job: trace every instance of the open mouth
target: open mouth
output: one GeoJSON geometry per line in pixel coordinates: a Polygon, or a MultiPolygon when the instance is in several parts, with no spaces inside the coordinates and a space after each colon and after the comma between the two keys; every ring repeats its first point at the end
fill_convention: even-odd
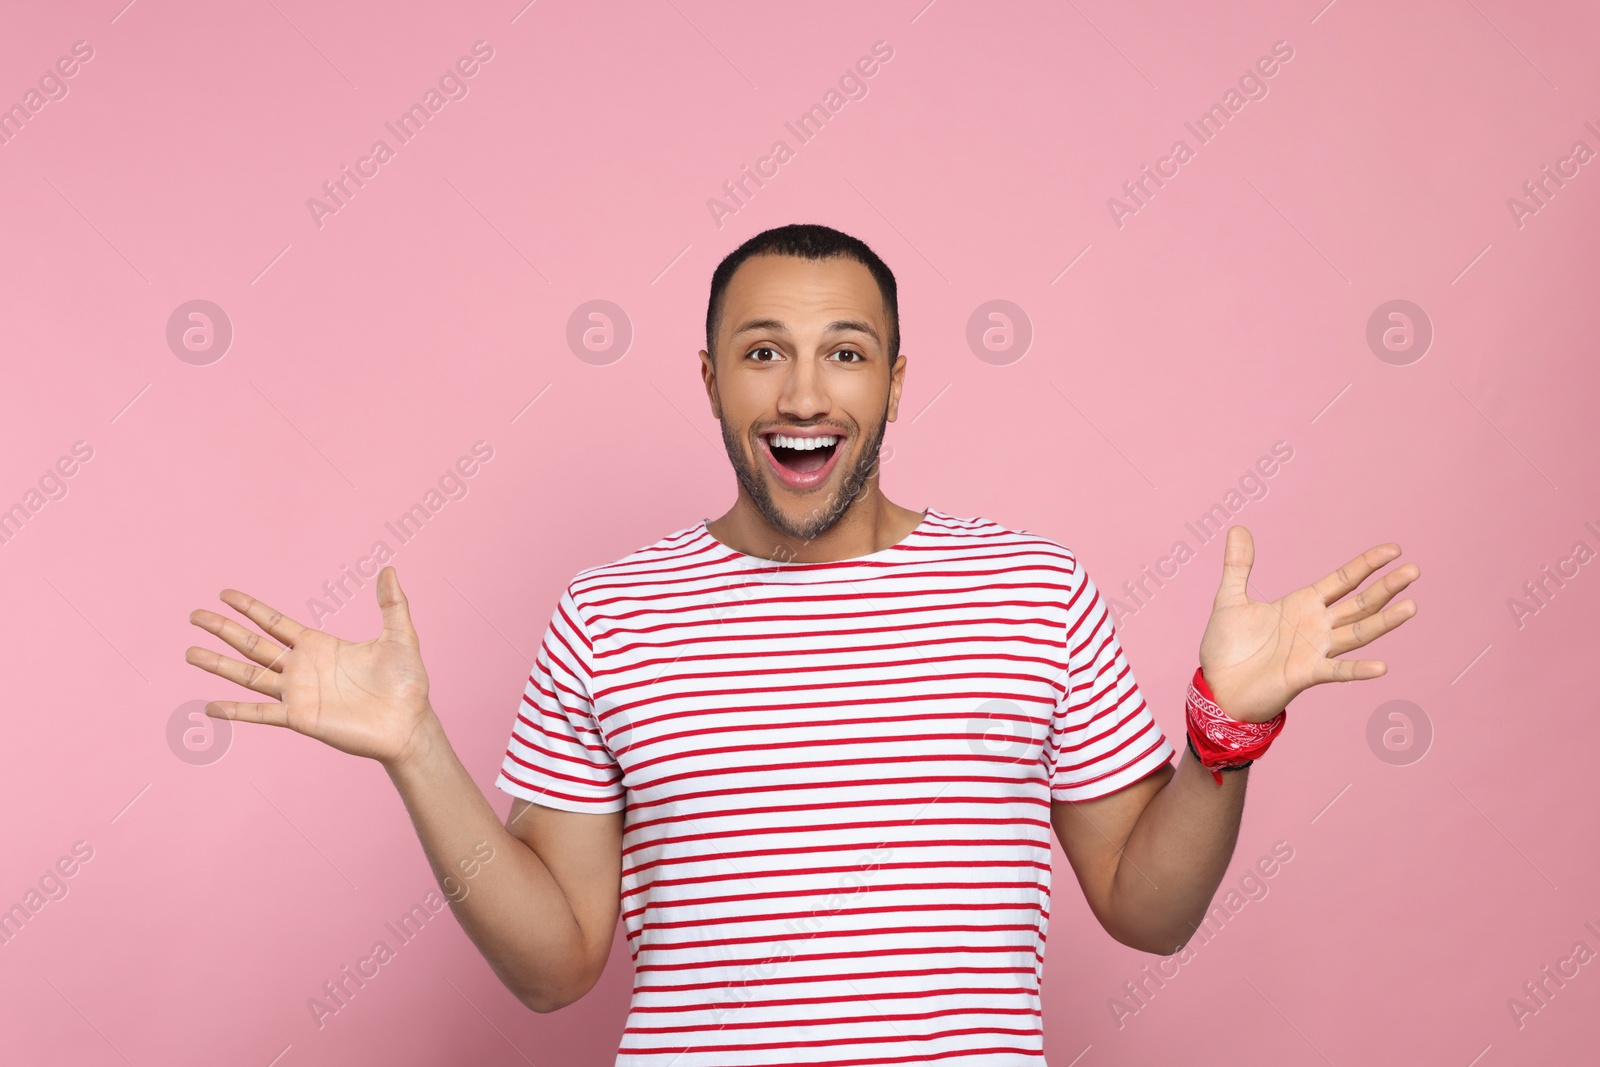
{"type": "Polygon", "coordinates": [[[763,450],[775,472],[784,483],[795,488],[804,488],[823,480],[835,465],[843,440],[843,436],[834,434],[809,437],[789,436],[775,433],[761,434],[763,450]]]}

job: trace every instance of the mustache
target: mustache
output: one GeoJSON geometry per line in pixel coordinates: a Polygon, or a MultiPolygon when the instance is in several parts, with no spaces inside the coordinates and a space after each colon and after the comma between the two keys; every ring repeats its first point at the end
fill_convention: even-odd
{"type": "MultiPolygon", "coordinates": [[[[833,430],[840,436],[851,436],[850,430],[835,424],[823,423],[804,424],[800,423],[785,423],[786,427],[798,430],[815,430],[822,429],[833,430]]],[[[776,427],[766,427],[752,430],[752,437],[759,437],[773,431],[776,427]]]]}

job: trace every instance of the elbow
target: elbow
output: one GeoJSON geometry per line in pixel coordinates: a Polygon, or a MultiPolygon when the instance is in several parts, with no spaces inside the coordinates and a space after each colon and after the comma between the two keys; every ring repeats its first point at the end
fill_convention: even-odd
{"type": "Polygon", "coordinates": [[[1195,928],[1184,930],[1108,930],[1112,937],[1120,943],[1140,951],[1163,957],[1174,955],[1183,950],[1192,938],[1195,928]]]}
{"type": "Polygon", "coordinates": [[[519,996],[519,1000],[527,1009],[540,1014],[547,1014],[558,1010],[566,1005],[561,1002],[529,995],[527,996],[519,996]]]}
{"type": "Polygon", "coordinates": [[[1176,940],[1168,939],[1164,941],[1147,937],[1145,938],[1116,938],[1120,942],[1137,950],[1155,955],[1164,957],[1173,955],[1183,950],[1187,943],[1188,939],[1184,938],[1176,940]]]}
{"type": "Polygon", "coordinates": [[[547,989],[516,992],[517,999],[531,1011],[541,1014],[553,1013],[581,999],[596,982],[587,981],[576,985],[572,985],[559,989],[547,989]]]}
{"type": "Polygon", "coordinates": [[[567,1006],[579,998],[575,997],[571,998],[556,996],[547,993],[531,992],[518,994],[517,998],[527,1009],[540,1014],[549,1014],[567,1006]]]}
{"type": "Polygon", "coordinates": [[[1159,956],[1165,957],[1175,955],[1180,952],[1187,946],[1191,935],[1185,935],[1174,937],[1169,937],[1165,940],[1146,944],[1138,947],[1143,951],[1159,956]]]}
{"type": "Polygon", "coordinates": [[[1140,951],[1163,957],[1175,955],[1184,949],[1208,920],[1204,909],[1180,916],[1169,913],[1158,913],[1155,908],[1146,907],[1136,916],[1121,916],[1114,907],[1094,909],[1108,935],[1121,944],[1140,951]]]}

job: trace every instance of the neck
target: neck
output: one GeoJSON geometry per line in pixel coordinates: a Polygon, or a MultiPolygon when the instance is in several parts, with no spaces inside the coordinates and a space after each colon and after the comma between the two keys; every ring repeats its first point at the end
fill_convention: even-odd
{"type": "Polygon", "coordinates": [[[921,522],[924,513],[895,505],[873,484],[857,498],[832,526],[812,539],[796,538],[774,527],[741,488],[737,502],[726,514],[707,524],[708,532],[723,545],[750,556],[782,562],[833,562],[875,553],[891,547],[905,539],[921,522]]]}

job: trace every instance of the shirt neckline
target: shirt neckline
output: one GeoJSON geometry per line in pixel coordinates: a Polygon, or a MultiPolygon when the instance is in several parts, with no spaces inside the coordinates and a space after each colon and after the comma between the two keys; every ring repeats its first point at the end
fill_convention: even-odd
{"type": "Polygon", "coordinates": [[[745,564],[788,569],[802,568],[806,569],[845,565],[881,560],[903,549],[923,533],[937,513],[932,507],[926,507],[918,524],[900,541],[884,549],[858,556],[828,561],[789,562],[753,556],[724,544],[708,531],[709,518],[702,519],[697,532],[714,546],[729,554],[731,558],[745,564]]]}

